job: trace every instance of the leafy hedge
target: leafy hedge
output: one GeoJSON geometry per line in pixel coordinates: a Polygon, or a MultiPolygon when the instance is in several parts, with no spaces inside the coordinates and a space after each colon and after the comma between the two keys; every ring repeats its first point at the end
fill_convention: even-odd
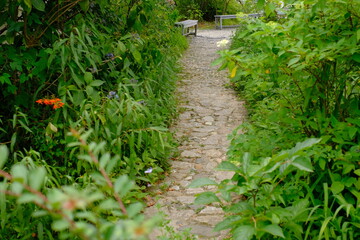
{"type": "Polygon", "coordinates": [[[1,49],[0,98],[0,144],[8,147],[1,147],[1,178],[0,235],[7,240],[13,237],[20,239],[36,238],[44,239],[72,238],[93,239],[111,239],[118,235],[128,239],[145,237],[157,221],[146,222],[140,212],[143,204],[136,202],[144,197],[143,189],[163,176],[162,172],[168,168],[167,161],[175,144],[167,128],[175,114],[175,101],[172,95],[176,78],[176,61],[187,45],[186,39],[173,27],[178,15],[171,4],[160,0],[133,1],[81,0],[49,1],[37,0],[9,1],[0,2],[0,45],[1,49]]]}
{"type": "Polygon", "coordinates": [[[217,62],[230,71],[231,83],[248,102],[249,120],[232,133],[228,159],[217,167],[220,171],[234,171],[234,177],[217,184],[206,179],[196,180],[195,186],[214,184],[218,186],[217,194],[210,192],[200,195],[195,202],[206,204],[219,201],[227,215],[226,219],[216,226],[216,230],[230,229],[234,239],[358,239],[360,235],[359,231],[360,171],[358,160],[360,155],[360,101],[359,71],[360,67],[359,29],[360,23],[360,4],[356,1],[315,0],[311,1],[290,1],[286,18],[277,19],[273,3],[269,1],[264,6],[267,16],[262,19],[245,21],[234,37],[231,50],[221,51],[222,56],[217,62]],[[237,134],[239,130],[245,134],[237,134]]]}

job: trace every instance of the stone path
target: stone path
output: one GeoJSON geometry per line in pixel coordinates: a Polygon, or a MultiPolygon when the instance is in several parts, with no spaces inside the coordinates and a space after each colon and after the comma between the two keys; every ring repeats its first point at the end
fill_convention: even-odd
{"type": "MultiPolygon", "coordinates": [[[[246,113],[242,102],[238,100],[233,90],[225,88],[224,84],[228,82],[226,71],[217,71],[218,67],[210,65],[218,56],[217,52],[219,49],[215,43],[225,38],[229,39],[232,33],[232,29],[224,30],[200,30],[197,37],[191,38],[189,48],[184,55],[181,61],[183,69],[177,91],[180,99],[179,109],[180,114],[176,124],[172,128],[180,142],[180,156],[172,162],[172,172],[164,181],[168,186],[167,191],[163,192],[157,202],[170,221],[169,225],[176,230],[182,230],[186,228],[192,228],[192,233],[197,235],[199,239],[223,239],[227,233],[212,232],[212,227],[218,222],[222,220],[222,209],[215,206],[197,206],[193,204],[196,194],[204,191],[208,191],[210,187],[191,189],[187,188],[191,181],[197,178],[206,177],[219,181],[232,177],[231,172],[222,172],[213,170],[221,161],[225,160],[228,144],[227,135],[241,123],[246,113]]],[[[146,214],[153,214],[160,211],[155,205],[146,209],[146,214]]],[[[150,239],[155,239],[156,232],[150,239]]]]}

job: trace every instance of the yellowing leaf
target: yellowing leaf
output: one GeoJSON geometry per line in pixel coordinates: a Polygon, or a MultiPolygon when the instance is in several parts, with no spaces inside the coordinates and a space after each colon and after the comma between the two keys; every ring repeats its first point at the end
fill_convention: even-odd
{"type": "Polygon", "coordinates": [[[238,67],[234,67],[231,72],[230,77],[231,78],[235,77],[237,70],[238,67]]]}
{"type": "Polygon", "coordinates": [[[53,132],[57,132],[58,131],[57,127],[50,122],[49,122],[48,126],[51,131],[53,132]]]}

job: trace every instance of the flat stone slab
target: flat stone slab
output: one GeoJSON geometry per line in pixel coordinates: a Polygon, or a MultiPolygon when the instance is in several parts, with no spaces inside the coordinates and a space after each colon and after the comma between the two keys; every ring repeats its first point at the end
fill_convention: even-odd
{"type": "Polygon", "coordinates": [[[222,209],[220,208],[209,206],[206,207],[202,210],[201,210],[199,214],[202,215],[222,215],[223,213],[222,209]]]}
{"type": "Polygon", "coordinates": [[[195,164],[186,162],[180,161],[171,161],[171,165],[173,169],[191,169],[195,166],[193,165],[195,164]]]}
{"type": "Polygon", "coordinates": [[[212,227],[203,225],[186,225],[180,230],[183,230],[187,228],[191,228],[191,233],[197,235],[199,235],[201,237],[215,237],[220,235],[220,233],[216,232],[214,232],[212,227]]]}
{"type": "Polygon", "coordinates": [[[201,154],[194,150],[183,150],[185,151],[181,152],[181,157],[192,158],[198,158],[202,156],[201,154]]]}
{"type": "Polygon", "coordinates": [[[206,122],[213,122],[214,120],[214,118],[210,116],[205,116],[207,117],[203,117],[202,120],[206,122]]]}

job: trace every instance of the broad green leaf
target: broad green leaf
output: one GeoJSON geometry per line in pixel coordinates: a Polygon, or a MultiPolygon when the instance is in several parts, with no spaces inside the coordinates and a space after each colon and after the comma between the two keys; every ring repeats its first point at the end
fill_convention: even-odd
{"type": "Polygon", "coordinates": [[[85,12],[88,11],[89,7],[90,3],[89,5],[89,0],[83,0],[79,2],[79,5],[81,9],[85,12]]]}
{"type": "Polygon", "coordinates": [[[220,163],[216,168],[216,170],[225,171],[236,171],[240,169],[235,165],[232,163],[228,161],[224,161],[220,163]]]}
{"type": "Polygon", "coordinates": [[[344,184],[343,184],[340,182],[336,181],[332,183],[331,188],[331,189],[334,194],[337,194],[343,191],[345,187],[344,184]]]}
{"type": "MultiPolygon", "coordinates": [[[[357,127],[352,127],[348,129],[349,138],[352,139],[353,139],[358,131],[359,131],[357,127]]],[[[360,58],[360,55],[359,56],[360,58]]]]}
{"type": "Polygon", "coordinates": [[[10,186],[11,191],[17,194],[21,194],[24,188],[22,184],[18,182],[13,182],[10,186]]]}
{"type": "Polygon", "coordinates": [[[289,154],[293,155],[294,154],[298,153],[298,152],[314,145],[320,142],[322,140],[319,138],[309,138],[305,140],[305,141],[297,143],[296,146],[289,151],[289,154]]]}
{"type": "Polygon", "coordinates": [[[64,219],[59,219],[61,220],[57,220],[52,223],[52,229],[56,231],[63,231],[69,228],[70,227],[70,223],[64,219]]]}
{"type": "Polygon", "coordinates": [[[266,0],[258,0],[257,3],[257,7],[258,9],[262,9],[264,7],[265,1],[266,0]]]}
{"type": "Polygon", "coordinates": [[[95,80],[91,82],[90,85],[94,87],[100,86],[104,84],[106,82],[99,80],[95,80]]]}
{"type": "Polygon", "coordinates": [[[251,240],[253,237],[255,233],[255,228],[253,226],[249,225],[243,225],[241,226],[240,226],[235,229],[233,234],[234,240],[251,240]]]}
{"type": "Polygon", "coordinates": [[[78,90],[80,91],[75,91],[73,95],[73,104],[77,106],[79,106],[85,99],[85,98],[84,94],[82,90],[78,90]]]}
{"type": "Polygon", "coordinates": [[[30,171],[29,176],[29,183],[30,187],[31,187],[36,190],[39,190],[42,186],[44,182],[46,174],[46,171],[44,167],[39,167],[30,171]]]}
{"type": "Polygon", "coordinates": [[[9,151],[7,147],[4,145],[0,145],[0,169],[2,169],[2,168],[5,164],[7,160],[9,155],[9,151]]]}
{"type": "Polygon", "coordinates": [[[5,83],[11,85],[11,82],[10,77],[12,76],[6,73],[4,73],[4,74],[0,76],[0,83],[3,84],[5,83]]]}
{"type": "Polygon", "coordinates": [[[215,202],[221,202],[219,198],[214,194],[216,193],[210,192],[204,192],[200,194],[195,198],[194,204],[199,205],[206,204],[204,205],[209,204],[215,202]]]}
{"type": "Polygon", "coordinates": [[[275,236],[279,236],[280,237],[285,238],[284,234],[283,233],[282,228],[277,225],[273,224],[269,225],[268,225],[261,229],[262,230],[271,234],[275,236]]]}
{"type": "Polygon", "coordinates": [[[86,85],[86,90],[87,96],[91,97],[92,96],[94,92],[94,88],[89,85],[87,87],[86,85]]]}
{"type": "Polygon", "coordinates": [[[77,212],[75,215],[75,217],[81,219],[85,219],[93,223],[97,223],[98,222],[98,218],[96,217],[98,217],[94,212],[86,211],[80,211],[82,212],[77,212]]]}
{"type": "MultiPolygon", "coordinates": [[[[360,176],[360,169],[355,170],[354,173],[359,176],[360,176]]],[[[1,165],[0,167],[1,169],[1,165]]]]}
{"type": "Polygon", "coordinates": [[[132,188],[134,184],[133,183],[126,175],[122,175],[115,181],[114,186],[114,190],[122,196],[125,196],[132,188]]]}
{"type": "Polygon", "coordinates": [[[126,47],[125,44],[120,41],[119,40],[117,49],[121,52],[125,52],[126,51],[126,47]]]}
{"type": "Polygon", "coordinates": [[[14,181],[18,181],[22,183],[26,183],[28,171],[25,165],[19,164],[17,164],[13,166],[11,170],[11,173],[13,177],[14,181]]]}
{"type": "Polygon", "coordinates": [[[197,188],[209,185],[217,185],[217,183],[215,181],[208,178],[198,178],[194,180],[188,185],[188,188],[197,188]]]}
{"type": "Polygon", "coordinates": [[[143,204],[139,202],[137,202],[132,204],[126,208],[127,212],[129,218],[133,218],[134,217],[138,214],[140,213],[143,208],[143,204]]]}
{"type": "Polygon", "coordinates": [[[84,79],[87,84],[91,84],[93,81],[93,77],[92,73],[88,72],[85,72],[84,75],[84,79]]]}
{"type": "Polygon", "coordinates": [[[109,199],[106,199],[100,202],[99,207],[102,210],[110,210],[119,209],[119,205],[117,201],[116,203],[116,200],[111,198],[107,198],[109,199]]]}
{"type": "Polygon", "coordinates": [[[267,3],[269,4],[266,4],[265,9],[266,16],[268,16],[272,14],[276,8],[277,7],[273,4],[271,3],[267,3]]]}
{"type": "Polygon", "coordinates": [[[32,3],[33,7],[40,11],[45,11],[45,4],[43,0],[32,0],[32,3]]]}
{"type": "Polygon", "coordinates": [[[111,157],[109,153],[106,153],[102,155],[100,159],[99,164],[101,168],[105,168],[108,162],[110,161],[110,157],[111,157]]]}
{"type": "Polygon", "coordinates": [[[28,8],[28,12],[30,12],[32,8],[32,1],[30,0],[23,0],[25,4],[28,8]]]}
{"type": "Polygon", "coordinates": [[[296,58],[292,58],[288,63],[288,66],[294,65],[296,63],[302,58],[299,57],[294,57],[296,58]]]}
{"type": "Polygon", "coordinates": [[[49,214],[47,211],[43,210],[37,210],[33,212],[32,215],[34,217],[41,217],[45,216],[49,214]]]}
{"type": "Polygon", "coordinates": [[[352,55],[352,59],[357,62],[360,63],[360,54],[359,53],[355,53],[352,55]]]}
{"type": "Polygon", "coordinates": [[[41,198],[38,196],[34,194],[30,193],[23,193],[17,200],[18,203],[20,204],[33,202],[37,202],[41,203],[43,202],[41,198]]]}
{"type": "Polygon", "coordinates": [[[241,202],[243,201],[236,203],[231,206],[231,207],[226,209],[226,212],[233,213],[238,213],[240,214],[246,211],[250,211],[254,213],[256,213],[256,211],[252,205],[247,202],[241,202]]]}
{"type": "Polygon", "coordinates": [[[236,224],[236,221],[238,221],[242,219],[242,217],[237,215],[238,216],[230,216],[226,218],[221,222],[220,222],[214,227],[214,231],[220,231],[231,228],[236,224]]]}
{"type": "Polygon", "coordinates": [[[222,58],[218,58],[212,62],[211,65],[211,66],[215,66],[220,64],[224,62],[224,59],[222,58]]]}
{"type": "Polygon", "coordinates": [[[141,63],[142,61],[141,53],[134,47],[130,49],[133,56],[136,61],[136,62],[141,63]]]}
{"type": "Polygon", "coordinates": [[[312,166],[310,158],[306,157],[298,157],[290,164],[296,167],[301,170],[309,172],[313,172],[313,166],[312,166]]]}

